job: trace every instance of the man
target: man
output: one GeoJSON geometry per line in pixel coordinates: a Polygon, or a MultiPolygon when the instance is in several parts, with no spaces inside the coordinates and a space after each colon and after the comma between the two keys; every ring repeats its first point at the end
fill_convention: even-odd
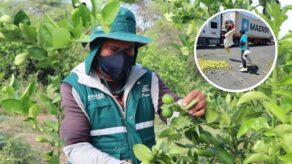
{"type": "MultiPolygon", "coordinates": [[[[139,48],[150,42],[150,39],[142,36],[136,35],[136,22],[133,13],[127,9],[121,8],[118,15],[112,24],[111,31],[105,34],[101,27],[95,27],[91,35],[90,52],[85,61],[73,69],[70,75],[65,78],[61,86],[62,105],[65,117],[61,125],[61,135],[65,144],[64,151],[68,159],[71,163],[94,164],[106,163],[110,164],[131,163],[139,163],[133,154],[132,145],[142,143],[151,148],[155,143],[154,129],[153,124],[155,113],[160,115],[161,97],[166,93],[173,95],[176,101],[180,101],[183,105],[190,103],[194,98],[200,101],[190,109],[189,113],[194,116],[202,116],[206,110],[206,101],[204,95],[200,92],[196,90],[192,91],[183,99],[181,99],[173,93],[170,90],[155,73],[135,63],[139,48]]],[[[167,119],[160,117],[165,121],[167,119]]]]}
{"type": "Polygon", "coordinates": [[[241,37],[240,40],[239,44],[240,42],[240,48],[241,54],[242,66],[243,66],[240,70],[240,72],[247,72],[248,70],[246,63],[246,55],[244,54],[245,50],[248,50],[249,49],[248,40],[248,36],[246,35],[244,30],[241,30],[240,33],[241,37]]]}

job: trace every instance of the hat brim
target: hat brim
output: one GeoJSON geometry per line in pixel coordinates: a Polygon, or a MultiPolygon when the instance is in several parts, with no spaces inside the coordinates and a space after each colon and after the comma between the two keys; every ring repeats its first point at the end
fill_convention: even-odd
{"type": "Polygon", "coordinates": [[[142,36],[130,33],[115,32],[112,32],[108,33],[103,33],[99,34],[89,42],[93,42],[101,38],[105,38],[119,40],[121,41],[134,42],[138,44],[138,47],[141,47],[151,42],[151,39],[147,37],[142,36]]]}

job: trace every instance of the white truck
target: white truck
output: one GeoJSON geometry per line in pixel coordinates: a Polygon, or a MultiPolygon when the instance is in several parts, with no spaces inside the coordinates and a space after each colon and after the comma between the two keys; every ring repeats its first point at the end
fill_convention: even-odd
{"type": "MultiPolygon", "coordinates": [[[[273,37],[271,32],[270,30],[264,22],[249,13],[241,11],[228,11],[230,12],[223,13],[222,16],[222,35],[220,36],[224,37],[224,34],[236,27],[237,31],[244,30],[248,36],[249,42],[254,44],[257,45],[265,45],[272,42],[273,37]]],[[[235,46],[238,46],[240,38],[240,33],[236,32],[233,37],[233,41],[235,46]]]]}
{"type": "Polygon", "coordinates": [[[221,26],[222,28],[221,20],[222,18],[221,14],[214,17],[214,18],[207,22],[207,23],[203,28],[200,33],[199,36],[197,43],[197,45],[201,46],[212,45],[220,45],[222,41],[221,40],[221,26]]]}

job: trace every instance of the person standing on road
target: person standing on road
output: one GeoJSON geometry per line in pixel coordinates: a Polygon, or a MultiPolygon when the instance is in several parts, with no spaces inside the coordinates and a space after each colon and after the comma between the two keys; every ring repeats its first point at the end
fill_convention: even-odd
{"type": "Polygon", "coordinates": [[[249,49],[248,38],[248,37],[244,30],[241,30],[240,33],[241,37],[240,38],[240,48],[241,54],[242,66],[243,66],[240,70],[240,72],[247,72],[248,70],[247,66],[246,61],[247,60],[244,54],[245,50],[248,50],[249,49]]]}
{"type": "Polygon", "coordinates": [[[205,114],[207,103],[204,94],[197,90],[193,90],[185,97],[181,99],[166,86],[156,73],[136,63],[139,48],[150,42],[150,39],[144,36],[136,35],[136,22],[134,14],[129,10],[125,8],[120,8],[120,11],[112,24],[110,32],[105,33],[100,26],[94,27],[91,35],[90,48],[90,52],[84,62],[75,67],[67,77],[62,82],[61,87],[62,107],[64,110],[64,119],[62,120],[60,133],[65,145],[64,151],[68,161],[74,164],[120,164],[139,163],[132,152],[133,145],[142,143],[150,148],[155,145],[154,122],[155,114],[158,114],[162,120],[167,121],[161,114],[162,96],[167,93],[173,95],[178,103],[186,105],[196,98],[199,102],[189,109],[189,114],[197,117],[205,114]]]}

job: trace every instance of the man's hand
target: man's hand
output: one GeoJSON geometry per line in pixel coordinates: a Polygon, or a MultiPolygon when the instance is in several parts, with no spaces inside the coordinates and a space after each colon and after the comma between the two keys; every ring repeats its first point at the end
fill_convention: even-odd
{"type": "Polygon", "coordinates": [[[192,100],[197,99],[198,102],[192,107],[189,110],[189,114],[193,115],[198,117],[204,115],[206,111],[207,106],[207,102],[204,94],[197,90],[192,90],[194,91],[189,92],[187,96],[183,98],[182,104],[183,106],[187,106],[192,100]]]}

